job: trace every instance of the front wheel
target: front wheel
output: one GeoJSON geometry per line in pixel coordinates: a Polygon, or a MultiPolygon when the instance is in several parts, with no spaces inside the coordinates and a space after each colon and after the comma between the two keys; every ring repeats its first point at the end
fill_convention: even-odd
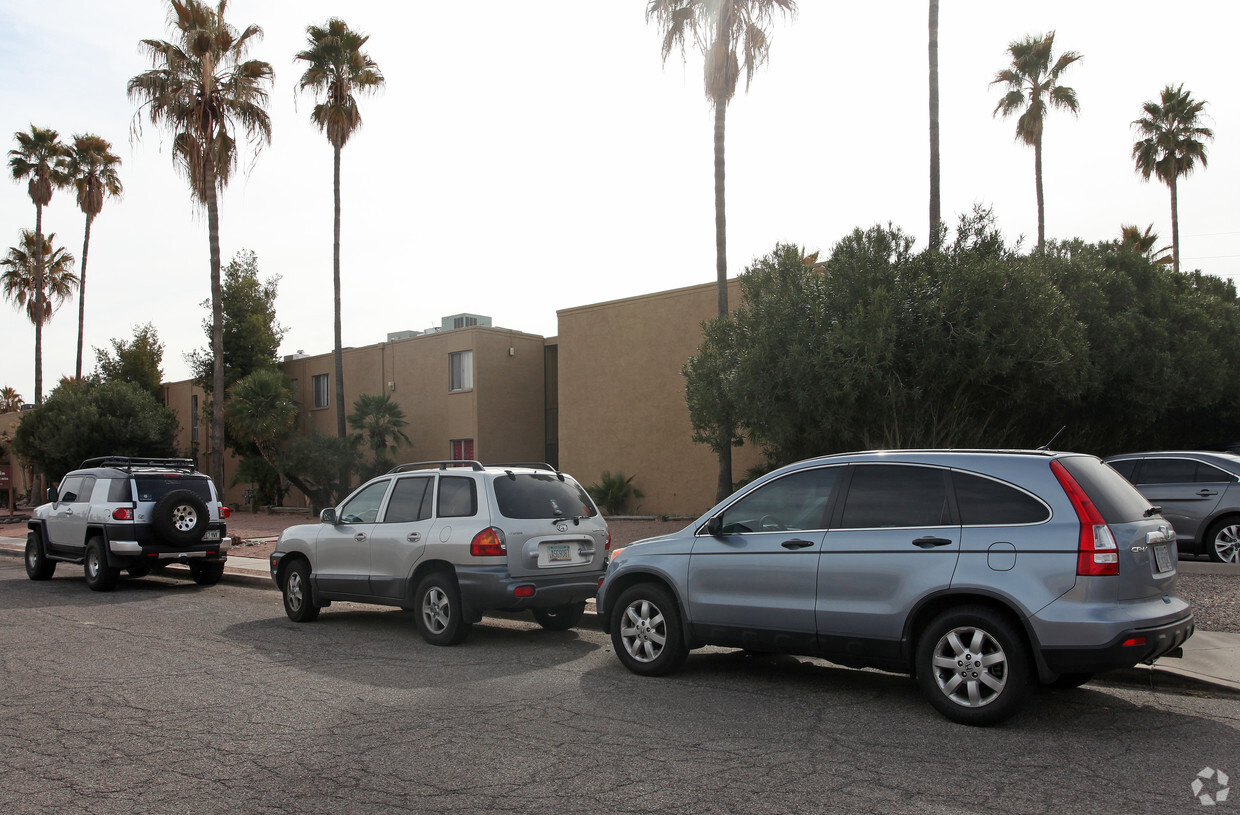
{"type": "Polygon", "coordinates": [[[107,564],[106,556],[101,539],[95,538],[87,545],[84,560],[84,573],[87,585],[92,591],[108,591],[114,588],[119,578],[119,570],[107,564]]]}
{"type": "Polygon", "coordinates": [[[1240,520],[1232,518],[1222,520],[1212,525],[1208,531],[1205,539],[1207,554],[1212,561],[1224,563],[1235,563],[1240,562],[1240,520]]]}
{"type": "Polygon", "coordinates": [[[629,670],[640,675],[657,676],[670,674],[682,665],[688,654],[681,625],[679,609],[675,601],[665,589],[653,584],[637,584],[620,593],[611,621],[611,637],[617,656],[629,670]]]}
{"type": "Polygon", "coordinates": [[[470,624],[463,619],[459,587],[453,575],[443,571],[435,571],[423,578],[416,589],[414,601],[415,620],[418,631],[427,643],[439,646],[451,646],[462,642],[470,630],[470,624]]]}
{"type": "Polygon", "coordinates": [[[221,561],[208,562],[191,560],[188,565],[192,577],[197,585],[210,586],[217,584],[221,579],[224,573],[225,563],[221,561]]]}
{"type": "Polygon", "coordinates": [[[578,625],[584,617],[586,602],[581,602],[562,606],[547,608],[533,608],[533,614],[536,620],[544,629],[552,631],[565,631],[578,625]]]}
{"type": "Polygon", "coordinates": [[[47,580],[53,576],[56,566],[56,562],[49,559],[44,552],[40,538],[36,532],[32,531],[28,533],[25,549],[25,559],[26,571],[29,579],[38,581],[47,580]]]}
{"type": "Polygon", "coordinates": [[[314,604],[310,584],[310,568],[308,563],[299,559],[288,569],[282,588],[284,608],[288,617],[295,622],[313,622],[319,615],[320,608],[314,604]]]}
{"type": "Polygon", "coordinates": [[[919,639],[916,654],[917,681],[931,704],[948,719],[959,723],[977,726],[988,726],[1004,721],[1016,713],[1027,698],[1031,679],[1030,663],[1023,636],[1005,617],[990,608],[975,606],[948,610],[933,620],[919,639]]]}

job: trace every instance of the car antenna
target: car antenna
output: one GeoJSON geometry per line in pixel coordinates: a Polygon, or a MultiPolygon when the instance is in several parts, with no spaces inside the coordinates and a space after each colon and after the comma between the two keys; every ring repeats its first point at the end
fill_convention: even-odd
{"type": "Polygon", "coordinates": [[[1067,428],[1064,424],[1054,435],[1050,440],[1036,450],[1043,450],[1041,451],[1049,450],[1051,446],[1055,441],[1063,432],[1067,428]]]}

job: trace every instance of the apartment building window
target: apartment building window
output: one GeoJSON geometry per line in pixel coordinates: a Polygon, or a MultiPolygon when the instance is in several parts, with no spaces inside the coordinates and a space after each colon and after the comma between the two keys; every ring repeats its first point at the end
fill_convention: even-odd
{"type": "Polygon", "coordinates": [[[329,406],[329,374],[322,374],[313,376],[314,404],[314,408],[325,408],[329,406]]]}
{"type": "Polygon", "coordinates": [[[459,391],[472,389],[473,385],[472,366],[472,351],[462,351],[449,354],[450,368],[450,391],[459,391]]]}
{"type": "Polygon", "coordinates": [[[450,441],[451,449],[450,459],[457,461],[467,461],[474,460],[474,441],[471,439],[459,439],[450,441]]]}

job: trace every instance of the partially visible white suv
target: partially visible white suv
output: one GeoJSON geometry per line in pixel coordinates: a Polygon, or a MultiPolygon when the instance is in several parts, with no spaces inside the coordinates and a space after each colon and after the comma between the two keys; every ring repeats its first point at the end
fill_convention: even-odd
{"type": "Polygon", "coordinates": [[[66,474],[57,488],[48,489],[48,503],[36,508],[30,521],[25,553],[27,575],[33,580],[50,580],[58,562],[83,563],[86,582],[91,590],[102,591],[113,589],[123,569],[133,576],[144,576],[154,568],[176,561],[186,563],[196,583],[211,586],[221,579],[230,543],[225,526],[231,510],[222,503],[211,479],[197,470],[193,459],[111,456],[87,460],[77,469],[66,474]]]}
{"type": "Polygon", "coordinates": [[[579,623],[606,570],[610,538],[608,528],[588,494],[574,479],[546,464],[483,465],[476,461],[437,461],[403,465],[362,485],[337,507],[322,510],[320,523],[293,526],[283,532],[270,560],[271,576],[282,592],[287,616],[297,622],[313,621],[334,599],[395,606],[414,611],[418,632],[432,645],[453,645],[461,642],[486,610],[531,611],[544,628],[563,631],[579,623]]]}

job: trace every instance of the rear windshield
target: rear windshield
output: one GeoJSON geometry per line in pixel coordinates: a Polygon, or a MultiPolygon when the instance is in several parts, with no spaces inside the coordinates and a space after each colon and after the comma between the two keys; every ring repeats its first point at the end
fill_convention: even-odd
{"type": "Polygon", "coordinates": [[[136,475],[134,479],[138,490],[137,502],[155,502],[171,491],[179,489],[187,489],[193,492],[205,501],[210,502],[212,498],[208,478],[201,476],[136,475]]]}
{"type": "Polygon", "coordinates": [[[1100,512],[1107,523],[1128,523],[1142,520],[1151,505],[1131,484],[1112,468],[1096,458],[1084,456],[1072,456],[1058,459],[1088,495],[1100,512]]]}
{"type": "Polygon", "coordinates": [[[562,481],[554,474],[517,474],[495,478],[494,487],[499,511],[503,516],[514,519],[552,519],[562,517],[595,517],[597,511],[586,492],[574,481],[567,479],[562,481]]]}

